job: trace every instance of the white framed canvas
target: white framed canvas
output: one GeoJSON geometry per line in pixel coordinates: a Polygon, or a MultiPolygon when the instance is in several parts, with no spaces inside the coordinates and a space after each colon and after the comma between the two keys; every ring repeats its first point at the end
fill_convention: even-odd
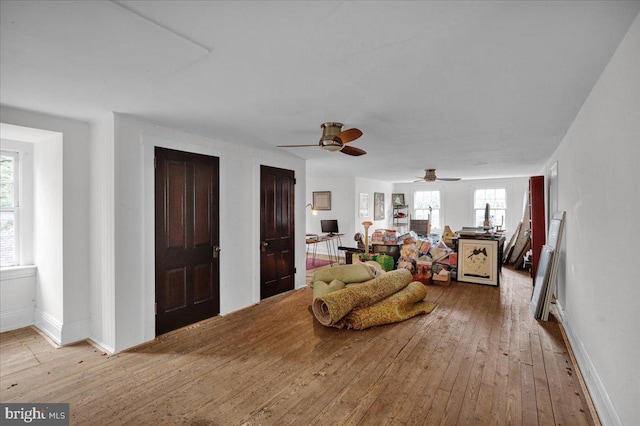
{"type": "Polygon", "coordinates": [[[457,280],[459,281],[497,286],[499,282],[498,259],[497,260],[499,240],[488,240],[466,239],[461,238],[458,242],[458,269],[457,280]]]}
{"type": "Polygon", "coordinates": [[[364,218],[369,216],[369,194],[365,193],[360,193],[359,196],[359,216],[360,218],[364,218]]]}

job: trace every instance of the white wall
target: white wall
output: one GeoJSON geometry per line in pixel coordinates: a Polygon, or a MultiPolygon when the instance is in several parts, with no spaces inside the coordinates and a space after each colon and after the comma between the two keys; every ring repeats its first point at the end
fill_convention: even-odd
{"type": "Polygon", "coordinates": [[[558,148],[547,164],[548,168],[558,161],[558,208],[566,212],[566,225],[560,260],[557,296],[563,323],[602,421],[606,425],[635,425],[640,421],[640,312],[640,286],[637,278],[640,202],[640,18],[637,17],[558,148]]]}
{"type": "Polygon", "coordinates": [[[113,295],[115,331],[113,341],[104,341],[105,346],[119,351],[155,338],[155,319],[153,307],[155,300],[154,242],[153,157],[154,147],[158,146],[220,157],[220,226],[221,262],[220,281],[221,313],[225,314],[259,302],[260,254],[259,249],[260,213],[260,164],[294,170],[297,181],[295,199],[297,289],[305,285],[304,243],[305,223],[304,207],[305,191],[305,164],[303,160],[286,153],[266,151],[227,143],[170,129],[123,115],[115,115],[114,149],[115,205],[114,218],[114,280],[102,283],[109,288],[101,290],[108,296],[113,295]]]}
{"type": "Polygon", "coordinates": [[[372,234],[375,229],[393,229],[393,208],[391,196],[394,191],[394,186],[392,183],[362,178],[356,178],[353,209],[352,215],[355,219],[355,232],[359,232],[364,233],[364,229],[362,226],[362,221],[369,221],[373,223],[369,229],[369,234],[372,234]],[[385,209],[384,220],[374,220],[374,192],[384,193],[385,209]],[[358,214],[359,198],[359,193],[365,193],[369,195],[369,216],[366,218],[360,218],[358,214]]]}
{"type": "Polygon", "coordinates": [[[111,114],[98,122],[92,123],[91,128],[91,138],[90,161],[91,166],[90,231],[90,274],[91,338],[106,350],[114,353],[115,335],[115,247],[114,243],[116,202],[114,192],[115,171],[114,156],[115,147],[114,134],[114,116],[111,114]]]}
{"type": "MultiPolygon", "coordinates": [[[[39,264],[36,291],[36,324],[61,345],[90,337],[109,351],[119,351],[152,339],[155,335],[154,301],[153,147],[160,146],[218,156],[220,160],[221,296],[221,314],[227,313],[259,302],[260,165],[294,169],[297,181],[295,199],[297,289],[305,286],[304,243],[305,218],[304,205],[306,177],[304,161],[287,153],[273,152],[239,146],[166,128],[121,115],[109,116],[92,125],[37,113],[2,107],[2,123],[58,132],[61,138],[35,147],[35,156],[43,162],[35,164],[36,172],[35,257],[39,264]]],[[[30,296],[11,291],[16,302],[30,296]]]]}
{"type": "MultiPolygon", "coordinates": [[[[441,212],[442,226],[447,225],[455,232],[465,226],[475,226],[474,220],[473,197],[475,189],[503,187],[507,188],[507,210],[504,227],[507,231],[507,242],[523,216],[523,201],[528,185],[528,177],[515,177],[508,179],[465,180],[450,182],[444,182],[422,183],[424,182],[395,184],[394,193],[404,193],[406,201],[410,208],[413,204],[413,192],[417,190],[440,190],[442,207],[441,212]]],[[[433,232],[441,233],[443,229],[433,229],[433,232]]]]}
{"type": "Polygon", "coordinates": [[[33,325],[34,324],[36,287],[36,267],[32,265],[28,267],[23,267],[3,269],[1,273],[0,288],[0,332],[3,332],[33,325]]]}
{"type": "Polygon", "coordinates": [[[34,169],[35,190],[34,239],[34,260],[38,268],[36,294],[36,325],[42,330],[53,337],[58,343],[62,342],[62,326],[64,322],[64,236],[63,229],[64,224],[63,213],[63,135],[55,135],[49,139],[36,144],[34,169]]]}
{"type": "MultiPolygon", "coordinates": [[[[374,223],[369,230],[370,235],[375,228],[392,229],[392,209],[391,202],[392,184],[385,182],[353,177],[338,177],[308,176],[306,188],[306,204],[312,203],[314,191],[331,191],[331,210],[319,210],[313,213],[310,208],[306,208],[306,233],[321,234],[320,220],[325,219],[338,219],[339,233],[344,234],[340,240],[344,246],[355,247],[356,243],[353,238],[356,232],[365,233],[361,223],[366,220],[374,223]],[[385,193],[385,220],[373,221],[373,206],[374,192],[380,192],[385,193]],[[358,216],[359,193],[369,193],[369,216],[363,219],[358,216]]],[[[325,244],[317,244],[317,253],[327,254],[327,250],[325,244]]]]}
{"type": "Polygon", "coordinates": [[[37,266],[36,309],[35,323],[55,341],[64,344],[87,338],[90,334],[89,277],[89,124],[63,118],[1,106],[0,111],[2,123],[44,130],[58,134],[36,142],[34,152],[34,259],[37,266]]]}
{"type": "MultiPolygon", "coordinates": [[[[354,235],[353,208],[354,192],[353,192],[355,177],[320,177],[308,176],[306,188],[306,204],[313,204],[313,192],[320,191],[331,191],[331,210],[317,210],[312,212],[311,208],[306,208],[306,233],[321,234],[321,220],[334,219],[338,220],[339,232],[349,239],[354,235]]],[[[318,251],[324,253],[326,252],[322,244],[318,244],[318,251]]]]}

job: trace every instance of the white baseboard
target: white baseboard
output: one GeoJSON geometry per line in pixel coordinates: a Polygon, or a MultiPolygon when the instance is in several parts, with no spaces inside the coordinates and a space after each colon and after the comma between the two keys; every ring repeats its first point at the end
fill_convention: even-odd
{"type": "Polygon", "coordinates": [[[615,409],[597,372],[587,353],[585,348],[572,326],[571,321],[564,309],[559,302],[556,302],[557,311],[570,344],[575,356],[578,366],[583,377],[601,422],[604,426],[622,426],[623,424],[615,409]]]}
{"type": "Polygon", "coordinates": [[[37,308],[35,310],[35,319],[34,323],[36,327],[54,341],[56,344],[61,346],[88,339],[90,335],[90,319],[86,319],[69,323],[62,323],[50,314],[37,308]]]}
{"type": "Polygon", "coordinates": [[[34,316],[35,306],[28,306],[26,307],[0,312],[0,333],[34,325],[34,316]]]}
{"type": "Polygon", "coordinates": [[[35,308],[35,326],[41,331],[54,341],[57,345],[61,345],[62,339],[62,323],[50,314],[45,312],[38,308],[35,308]]]}
{"type": "Polygon", "coordinates": [[[114,354],[116,350],[112,347],[103,343],[99,342],[93,338],[90,338],[86,340],[90,344],[95,347],[102,352],[108,353],[110,355],[114,354]]]}
{"type": "Polygon", "coordinates": [[[91,323],[90,318],[85,319],[68,323],[64,323],[62,327],[62,345],[65,345],[88,339],[90,337],[91,323]]]}

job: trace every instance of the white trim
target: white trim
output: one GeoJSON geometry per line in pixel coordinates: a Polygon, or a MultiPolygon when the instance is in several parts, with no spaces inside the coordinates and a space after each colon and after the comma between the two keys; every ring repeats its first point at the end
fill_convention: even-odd
{"type": "Polygon", "coordinates": [[[25,265],[23,266],[16,266],[8,267],[0,269],[0,279],[1,281],[21,278],[34,277],[36,276],[37,267],[34,265],[25,265]]]}
{"type": "Polygon", "coordinates": [[[570,319],[566,312],[557,300],[556,302],[556,308],[570,344],[583,377],[601,422],[604,425],[609,425],[622,426],[623,424],[593,364],[590,359],[586,350],[583,344],[575,332],[571,324],[570,319]]]}
{"type": "MultiPolygon", "coordinates": [[[[102,352],[105,352],[111,355],[115,353],[115,348],[111,347],[99,342],[92,338],[89,338],[85,340],[90,344],[95,347],[102,352]]],[[[141,344],[144,344],[148,342],[145,342],[141,344]]]]}
{"type": "Polygon", "coordinates": [[[4,332],[18,329],[30,326],[34,324],[34,314],[35,308],[31,306],[0,312],[0,332],[4,332]]]}
{"type": "MultiPolygon", "coordinates": [[[[431,225],[431,229],[432,233],[440,233],[444,232],[444,224],[446,223],[444,209],[445,211],[445,192],[443,187],[439,185],[435,185],[428,188],[418,187],[420,188],[413,188],[411,191],[411,203],[408,209],[412,218],[417,220],[415,217],[416,203],[415,198],[415,192],[439,192],[440,204],[440,208],[431,210],[438,210],[439,214],[439,228],[431,225]]],[[[409,227],[407,224],[407,229],[409,227]]]]}
{"type": "MultiPolygon", "coordinates": [[[[476,210],[484,210],[485,206],[479,209],[475,208],[475,196],[477,190],[498,189],[504,189],[505,193],[505,208],[498,208],[490,205],[490,210],[504,210],[504,215],[502,221],[502,227],[506,228],[507,216],[509,209],[509,193],[511,189],[511,185],[499,179],[497,182],[484,182],[480,184],[473,183],[469,186],[470,190],[471,221],[474,226],[478,226],[476,223],[476,210]]],[[[494,221],[497,220],[494,216],[494,221]]]]}
{"type": "Polygon", "coordinates": [[[82,320],[62,324],[61,335],[61,344],[64,345],[86,340],[91,333],[91,318],[87,318],[82,320]]]}
{"type": "Polygon", "coordinates": [[[20,265],[22,261],[21,254],[21,219],[20,221],[22,200],[21,189],[22,172],[21,163],[21,153],[16,150],[5,148],[1,150],[3,156],[11,157],[13,160],[13,179],[11,182],[13,186],[13,204],[9,207],[2,207],[2,212],[9,212],[13,213],[14,225],[14,245],[13,243],[14,261],[12,264],[7,265],[7,267],[16,266],[20,265]]]}
{"type": "Polygon", "coordinates": [[[62,327],[62,323],[50,314],[45,312],[38,308],[35,308],[35,326],[53,340],[57,345],[61,345],[62,327]]]}

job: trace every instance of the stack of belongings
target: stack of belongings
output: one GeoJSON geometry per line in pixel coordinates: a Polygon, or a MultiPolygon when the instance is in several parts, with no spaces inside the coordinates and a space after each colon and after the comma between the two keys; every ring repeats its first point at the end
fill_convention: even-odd
{"type": "Polygon", "coordinates": [[[312,284],[314,295],[312,310],[316,319],[325,326],[361,330],[374,326],[404,321],[417,315],[429,313],[435,308],[435,304],[424,301],[426,294],[426,287],[420,283],[412,281],[412,273],[405,269],[383,272],[378,262],[365,262],[348,265],[343,265],[318,271],[314,275],[312,284]]]}
{"type": "Polygon", "coordinates": [[[441,240],[434,244],[429,240],[411,236],[403,237],[403,245],[397,267],[399,269],[407,269],[413,274],[414,279],[426,284],[430,283],[448,285],[451,278],[450,274],[452,270],[457,263],[457,254],[441,240]]]}

